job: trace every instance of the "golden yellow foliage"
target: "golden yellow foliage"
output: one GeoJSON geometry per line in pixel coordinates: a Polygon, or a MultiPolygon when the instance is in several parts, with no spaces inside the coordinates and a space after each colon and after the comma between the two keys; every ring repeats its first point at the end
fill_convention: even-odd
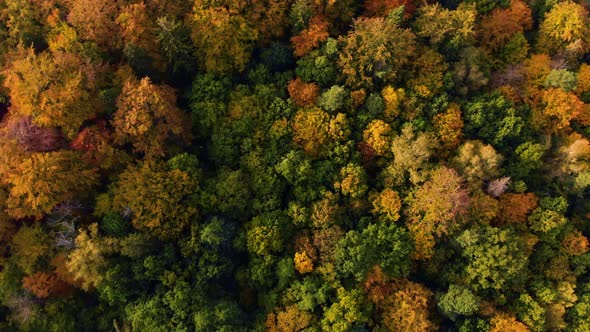
{"type": "Polygon", "coordinates": [[[301,253],[297,252],[295,253],[294,258],[295,269],[301,274],[304,274],[309,273],[313,271],[313,263],[311,259],[307,254],[305,251],[301,252],[301,253]]]}
{"type": "Polygon", "coordinates": [[[384,218],[386,221],[390,221],[394,222],[399,220],[400,216],[399,212],[400,212],[402,206],[402,202],[397,192],[391,189],[386,189],[375,195],[375,196],[372,202],[373,209],[373,213],[384,218]]]}
{"type": "Polygon", "coordinates": [[[138,81],[132,80],[126,82],[120,95],[117,100],[117,110],[113,119],[113,124],[115,128],[114,139],[117,144],[132,143],[136,152],[144,153],[146,157],[155,157],[165,155],[167,142],[176,137],[180,138],[186,142],[190,140],[191,136],[188,116],[176,106],[176,95],[173,89],[167,86],[153,84],[150,79],[146,77],[138,81]]]}

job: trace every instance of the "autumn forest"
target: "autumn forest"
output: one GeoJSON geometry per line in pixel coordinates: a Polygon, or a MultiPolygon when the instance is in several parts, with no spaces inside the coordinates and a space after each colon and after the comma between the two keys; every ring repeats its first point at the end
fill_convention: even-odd
{"type": "Polygon", "coordinates": [[[0,0],[0,331],[229,332],[432,332],[540,332],[545,331],[590,332],[590,175],[590,2],[578,0],[0,0]]]}

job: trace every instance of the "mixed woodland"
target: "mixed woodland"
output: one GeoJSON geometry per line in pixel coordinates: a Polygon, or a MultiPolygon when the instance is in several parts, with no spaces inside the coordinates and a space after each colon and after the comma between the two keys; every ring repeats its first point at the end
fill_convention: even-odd
{"type": "Polygon", "coordinates": [[[406,332],[450,331],[457,332],[590,331],[590,147],[590,5],[587,1],[553,0],[0,0],[0,331],[134,331],[406,332]]]}

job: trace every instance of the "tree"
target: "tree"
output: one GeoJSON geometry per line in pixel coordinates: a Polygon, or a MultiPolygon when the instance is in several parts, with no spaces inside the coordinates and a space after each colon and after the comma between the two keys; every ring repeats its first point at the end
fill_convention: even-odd
{"type": "Polygon", "coordinates": [[[340,37],[340,41],[344,45],[339,57],[338,62],[348,86],[355,88],[370,88],[381,83],[393,82],[397,77],[398,71],[407,63],[415,47],[415,36],[410,30],[400,28],[393,19],[376,17],[374,18],[361,18],[356,20],[351,31],[345,36],[340,37]]]}
{"type": "Polygon", "coordinates": [[[105,48],[111,51],[120,46],[120,38],[118,38],[118,30],[115,20],[117,17],[121,6],[114,0],[83,0],[79,1],[66,1],[69,11],[67,21],[75,27],[83,39],[94,41],[100,46],[105,48]]]}
{"type": "Polygon", "coordinates": [[[387,85],[381,92],[385,105],[384,115],[386,120],[391,121],[398,117],[401,113],[401,107],[403,100],[405,97],[405,90],[400,88],[395,90],[392,86],[387,85]]]}
{"type": "Polygon", "coordinates": [[[405,277],[409,272],[410,258],[409,256],[413,248],[409,235],[406,230],[395,224],[377,223],[379,224],[369,224],[366,228],[361,231],[349,231],[343,239],[338,244],[336,251],[336,266],[343,276],[351,275],[358,281],[363,280],[372,267],[378,264],[386,274],[392,277],[405,277]]]}
{"type": "Polygon", "coordinates": [[[546,313],[544,308],[528,294],[521,294],[518,300],[516,305],[517,315],[520,320],[528,326],[531,330],[536,331],[543,331],[546,329],[545,320],[546,313]]]}
{"type": "Polygon", "coordinates": [[[43,256],[47,255],[47,254],[50,249],[50,241],[48,236],[39,224],[36,224],[32,226],[23,226],[14,235],[11,242],[13,258],[17,266],[26,274],[32,274],[36,269],[37,264],[43,256]]]}
{"type": "Polygon", "coordinates": [[[483,46],[493,51],[496,51],[507,43],[515,34],[523,32],[532,27],[532,14],[531,10],[526,3],[520,0],[511,0],[510,7],[505,9],[501,8],[496,8],[482,20],[480,29],[481,39],[483,46]]]}
{"type": "Polygon", "coordinates": [[[43,10],[30,1],[26,0],[7,0],[2,5],[2,34],[5,39],[3,47],[16,45],[20,44],[25,45],[37,45],[41,44],[44,31],[46,27],[43,24],[45,17],[43,10]]]}
{"type": "Polygon", "coordinates": [[[193,9],[190,25],[192,30],[191,37],[194,43],[198,61],[200,68],[216,75],[223,75],[243,71],[249,62],[254,43],[258,38],[258,32],[249,24],[247,19],[240,12],[241,1],[232,2],[226,7],[223,1],[211,4],[204,0],[196,0],[193,9]]]}
{"type": "Polygon", "coordinates": [[[168,63],[168,68],[174,73],[178,73],[184,70],[190,72],[194,70],[196,60],[194,58],[194,51],[190,37],[190,32],[188,28],[182,24],[182,22],[172,18],[165,16],[157,18],[156,23],[158,32],[156,38],[160,49],[168,63]]]}
{"type": "Polygon", "coordinates": [[[308,273],[313,271],[313,263],[311,259],[307,254],[306,251],[304,251],[300,253],[296,251],[294,258],[295,269],[301,274],[303,274],[308,273]]]}
{"type": "Polygon", "coordinates": [[[294,47],[294,54],[299,57],[303,57],[312,50],[318,47],[320,42],[326,41],[329,35],[328,30],[329,23],[321,16],[315,16],[310,19],[308,28],[303,30],[297,35],[292,37],[291,41],[294,47]]]}
{"type": "Polygon", "coordinates": [[[91,168],[82,161],[79,153],[72,151],[56,151],[58,152],[36,153],[25,159],[8,175],[7,180],[10,186],[7,202],[8,213],[15,218],[34,217],[39,219],[44,215],[50,213],[55,206],[62,202],[79,195],[84,195],[97,183],[98,177],[95,170],[91,168]]]}
{"type": "Polygon", "coordinates": [[[2,74],[5,76],[4,85],[10,92],[12,112],[23,116],[30,116],[35,124],[42,127],[61,127],[68,138],[72,138],[77,133],[83,122],[92,118],[101,111],[101,105],[97,96],[97,77],[99,73],[96,67],[74,54],[62,53],[52,54],[46,51],[38,55],[31,49],[19,49],[19,55],[2,74]]]}
{"type": "Polygon", "coordinates": [[[572,53],[575,55],[581,55],[588,51],[590,35],[590,21],[588,11],[585,7],[572,1],[565,1],[554,5],[550,11],[546,13],[539,29],[538,47],[543,50],[554,52],[560,50],[564,50],[572,53]]]}
{"type": "Polygon", "coordinates": [[[79,281],[83,290],[87,291],[96,287],[100,284],[103,278],[102,274],[107,265],[106,256],[116,250],[117,241],[109,238],[100,238],[98,232],[98,224],[94,223],[85,228],[80,230],[76,240],[76,248],[69,253],[66,265],[69,272],[73,274],[74,280],[79,281]]]}
{"type": "Polygon", "coordinates": [[[501,313],[496,315],[491,319],[490,324],[490,332],[527,332],[530,330],[524,324],[516,320],[516,318],[505,313],[501,313]]]}
{"type": "Polygon", "coordinates": [[[451,104],[445,112],[436,115],[433,120],[435,131],[445,150],[450,151],[454,150],[459,144],[463,135],[462,131],[464,124],[459,106],[456,104],[451,104]]]}
{"type": "Polygon", "coordinates": [[[355,289],[348,291],[343,288],[339,288],[337,291],[338,301],[333,303],[331,306],[324,311],[324,316],[321,322],[322,328],[325,331],[343,332],[348,331],[355,325],[369,322],[369,317],[371,309],[364,301],[361,290],[355,289]]]}
{"type": "Polygon", "coordinates": [[[524,123],[521,117],[519,117],[511,102],[510,102],[498,92],[480,96],[475,98],[464,106],[465,133],[473,137],[480,137],[484,142],[496,146],[501,146],[511,139],[518,137],[522,129],[524,123]]]}
{"type": "Polygon", "coordinates": [[[291,98],[298,106],[303,107],[310,107],[314,106],[318,97],[319,91],[319,86],[314,83],[307,83],[303,82],[300,78],[296,78],[296,79],[289,82],[288,88],[289,94],[291,98]]]}
{"type": "Polygon", "coordinates": [[[471,315],[477,312],[479,308],[479,303],[480,299],[467,288],[462,286],[451,284],[449,287],[447,292],[439,298],[438,306],[446,316],[455,321],[460,315],[465,316],[471,315]]]}
{"type": "Polygon", "coordinates": [[[384,325],[391,331],[407,331],[411,332],[426,331],[436,331],[437,327],[430,317],[430,313],[432,302],[432,292],[427,288],[420,284],[407,281],[402,283],[401,289],[394,293],[392,297],[391,302],[387,304],[383,310],[383,317],[384,325]]]}
{"type": "Polygon", "coordinates": [[[446,235],[458,229],[465,220],[462,220],[466,214],[470,199],[467,191],[463,186],[463,180],[454,169],[450,169],[442,166],[432,172],[430,179],[421,186],[407,198],[408,208],[406,212],[409,218],[408,222],[416,224],[419,229],[423,232],[432,233],[438,236],[446,235]]]}
{"type": "Polygon", "coordinates": [[[120,174],[115,186],[112,191],[112,211],[121,214],[131,216],[133,227],[139,230],[149,232],[163,239],[168,239],[179,235],[197,216],[197,208],[190,202],[197,189],[197,180],[185,172],[177,169],[168,169],[163,165],[153,162],[144,162],[136,166],[132,165],[120,174]]]}
{"type": "Polygon", "coordinates": [[[312,109],[310,110],[301,110],[296,113],[292,123],[293,131],[293,141],[297,144],[301,146],[308,156],[315,158],[326,152],[326,146],[329,141],[329,122],[330,118],[328,114],[320,109],[312,109]]]}
{"type": "Polygon", "coordinates": [[[562,242],[562,247],[563,251],[570,255],[576,256],[586,254],[589,250],[589,240],[580,232],[576,230],[568,233],[564,238],[562,242]]]}
{"type": "Polygon", "coordinates": [[[533,125],[539,130],[549,133],[557,133],[569,130],[570,123],[581,115],[586,112],[586,106],[574,93],[567,92],[560,88],[551,88],[543,92],[541,98],[541,106],[533,109],[533,125]]]}
{"type": "Polygon", "coordinates": [[[45,152],[54,151],[65,146],[65,141],[60,131],[56,128],[47,128],[41,127],[35,124],[30,117],[21,117],[16,116],[12,117],[9,117],[6,122],[5,132],[9,139],[15,140],[25,152],[45,152]]]}
{"type": "Polygon", "coordinates": [[[507,229],[501,229],[493,227],[485,227],[479,230],[466,230],[456,239],[462,249],[462,254],[466,261],[465,271],[466,275],[466,281],[470,283],[475,291],[493,291],[500,292],[526,275],[525,271],[527,262],[527,258],[522,248],[522,243],[515,233],[507,229]]]}
{"type": "Polygon", "coordinates": [[[32,275],[24,277],[22,281],[23,283],[23,288],[27,289],[37,297],[43,299],[56,294],[63,293],[67,289],[67,285],[54,273],[38,272],[32,275]]]}
{"type": "Polygon", "coordinates": [[[287,2],[279,0],[253,0],[248,3],[250,6],[246,8],[245,15],[249,22],[253,22],[254,23],[259,34],[259,38],[266,43],[272,40],[273,38],[282,37],[284,34],[288,24],[288,12],[291,2],[287,2]]]}
{"type": "Polygon", "coordinates": [[[246,246],[249,253],[253,256],[271,256],[280,252],[283,248],[284,242],[284,238],[288,221],[285,214],[280,211],[274,211],[256,216],[250,221],[246,230],[246,246]]]}
{"type": "Polygon", "coordinates": [[[164,156],[166,152],[166,143],[177,137],[188,143],[191,137],[188,118],[176,105],[176,96],[172,88],[164,85],[154,85],[147,76],[139,81],[131,80],[126,82],[120,95],[117,100],[117,111],[113,117],[114,139],[117,144],[131,143],[136,152],[144,153],[146,157],[164,156]]]}
{"type": "Polygon", "coordinates": [[[348,95],[347,90],[340,86],[335,85],[323,93],[318,100],[318,105],[328,112],[336,112],[344,106],[345,100],[348,95]]]}
{"type": "Polygon", "coordinates": [[[312,323],[313,315],[307,311],[301,310],[295,304],[287,307],[275,314],[274,312],[268,314],[265,324],[267,331],[272,332],[297,332],[305,329],[312,323]]]}
{"type": "Polygon", "coordinates": [[[466,141],[458,150],[457,156],[452,161],[453,165],[459,170],[460,170],[467,181],[475,188],[480,188],[484,181],[487,181],[499,175],[499,169],[503,159],[502,155],[498,154],[492,146],[484,144],[480,141],[466,141]]]}
{"type": "Polygon", "coordinates": [[[155,18],[151,17],[147,7],[145,3],[140,3],[130,4],[121,6],[116,22],[120,31],[123,43],[125,45],[124,52],[129,59],[131,66],[138,71],[143,72],[149,68],[142,68],[145,66],[138,66],[139,60],[133,56],[134,53],[147,56],[151,60],[149,64],[163,72],[165,64],[159,50],[157,39],[157,31],[155,18]]]}
{"type": "Polygon", "coordinates": [[[374,151],[375,155],[382,156],[389,152],[390,148],[390,139],[391,127],[385,122],[381,120],[373,120],[367,127],[363,132],[363,139],[366,144],[374,151]]]}
{"type": "Polygon", "coordinates": [[[538,207],[538,200],[534,193],[505,193],[500,198],[500,205],[499,222],[500,224],[511,223],[521,224],[526,223],[528,215],[535,209],[538,207]]]}
{"type": "Polygon", "coordinates": [[[392,138],[391,145],[391,151],[394,157],[392,162],[383,170],[381,175],[386,186],[401,185],[409,178],[412,183],[416,184],[424,181],[428,172],[429,165],[428,162],[432,155],[436,146],[436,139],[429,133],[424,133],[418,132],[411,126],[405,126],[402,130],[400,135],[392,138]]]}
{"type": "Polygon", "coordinates": [[[390,14],[392,10],[404,6],[404,19],[410,18],[416,9],[416,5],[415,5],[413,0],[369,0],[364,2],[364,16],[386,16],[390,14]]]}
{"type": "Polygon", "coordinates": [[[373,208],[373,213],[386,221],[391,222],[397,221],[400,217],[400,213],[402,206],[402,202],[399,195],[396,191],[389,189],[385,189],[379,193],[375,194],[372,202],[373,208]]]}
{"type": "Polygon", "coordinates": [[[475,26],[477,11],[473,5],[462,4],[455,10],[450,10],[443,7],[438,3],[430,5],[430,4],[420,7],[418,11],[418,16],[415,22],[418,36],[428,38],[430,42],[436,45],[446,43],[450,46],[457,49],[470,44],[475,36],[475,26]]]}
{"type": "Polygon", "coordinates": [[[335,188],[340,190],[344,196],[349,196],[352,198],[359,198],[367,191],[368,187],[366,183],[367,181],[367,176],[365,171],[362,166],[349,163],[340,170],[340,176],[338,181],[334,185],[335,188]]]}

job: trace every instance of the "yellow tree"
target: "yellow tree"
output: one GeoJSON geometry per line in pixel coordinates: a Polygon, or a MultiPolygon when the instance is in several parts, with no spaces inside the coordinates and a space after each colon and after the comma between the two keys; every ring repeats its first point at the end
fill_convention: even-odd
{"type": "Polygon", "coordinates": [[[191,22],[192,32],[191,36],[195,45],[201,68],[209,72],[222,75],[234,72],[240,72],[244,70],[250,58],[254,43],[258,38],[258,31],[251,26],[249,22],[242,14],[242,10],[246,1],[217,1],[218,6],[210,5],[211,1],[195,0],[191,22]]]}
{"type": "Polygon", "coordinates": [[[118,32],[117,26],[115,21],[118,15],[120,8],[120,1],[114,0],[66,0],[65,2],[69,10],[67,21],[75,27],[83,39],[96,42],[98,45],[109,50],[117,48],[121,43],[118,32]]]}
{"type": "Polygon", "coordinates": [[[367,127],[363,132],[363,141],[374,151],[375,155],[381,156],[386,154],[390,149],[391,139],[390,134],[392,130],[388,124],[381,120],[373,120],[367,127]]]}
{"type": "Polygon", "coordinates": [[[133,46],[145,51],[154,62],[155,67],[160,70],[163,70],[165,66],[164,59],[160,54],[157,39],[157,33],[156,18],[149,12],[148,7],[144,2],[126,5],[122,7],[116,21],[119,27],[123,42],[128,46],[133,46]]]}
{"type": "Polygon", "coordinates": [[[117,247],[117,241],[109,238],[101,238],[98,233],[98,224],[94,223],[85,228],[80,230],[79,234],[76,238],[76,248],[69,253],[66,265],[69,272],[73,274],[74,280],[80,282],[82,289],[89,290],[98,286],[101,282],[103,277],[102,273],[107,264],[105,256],[115,251],[117,247]]]}
{"type": "Polygon", "coordinates": [[[301,110],[297,112],[293,120],[293,141],[302,147],[306,154],[313,158],[317,157],[324,151],[329,140],[329,131],[330,117],[327,113],[317,107],[316,109],[306,110],[301,110]]]}
{"type": "Polygon", "coordinates": [[[191,136],[188,116],[176,106],[176,95],[173,89],[167,86],[153,84],[150,79],[146,77],[138,81],[133,79],[126,82],[120,95],[117,100],[117,110],[113,119],[113,125],[115,129],[114,138],[117,144],[132,143],[135,152],[144,153],[146,157],[165,156],[167,142],[176,137],[188,142],[191,136]]]}
{"type": "Polygon", "coordinates": [[[553,88],[548,90],[543,91],[541,98],[541,106],[533,109],[533,125],[538,129],[550,133],[556,133],[568,130],[571,122],[586,112],[586,106],[576,95],[571,92],[567,92],[560,88],[553,88]]]}
{"type": "Polygon", "coordinates": [[[400,217],[400,211],[402,206],[402,202],[398,193],[391,189],[385,189],[379,193],[374,195],[372,202],[373,208],[373,213],[386,221],[396,222],[400,217]]]}
{"type": "Polygon", "coordinates": [[[581,4],[569,0],[557,3],[552,8],[545,16],[540,26],[539,30],[538,47],[542,50],[553,52],[560,50],[564,50],[575,55],[582,55],[588,51],[590,44],[590,17],[587,9],[581,4]]]}
{"type": "Polygon", "coordinates": [[[462,131],[464,124],[459,106],[453,102],[444,113],[440,113],[435,116],[433,120],[434,124],[434,128],[437,135],[442,144],[443,149],[447,151],[452,151],[458,146],[461,141],[462,135],[462,131]]]}
{"type": "Polygon", "coordinates": [[[44,52],[38,55],[31,49],[21,49],[19,55],[3,73],[5,77],[4,84],[10,93],[11,101],[11,111],[17,114],[31,117],[37,125],[45,127],[61,127],[65,134],[70,138],[77,133],[83,122],[94,117],[101,109],[96,87],[97,68],[83,60],[77,55],[65,53],[52,54],[48,52],[44,52]]]}
{"type": "Polygon", "coordinates": [[[183,231],[197,215],[197,211],[190,199],[197,189],[197,181],[185,172],[177,169],[169,170],[165,166],[149,162],[145,162],[137,166],[131,166],[120,175],[112,194],[112,210],[117,213],[131,215],[132,223],[136,229],[149,232],[163,239],[173,238],[183,231]]]}
{"type": "Polygon", "coordinates": [[[470,199],[467,191],[463,186],[463,180],[455,170],[442,166],[432,172],[430,179],[407,197],[408,207],[406,211],[408,217],[409,229],[413,236],[416,243],[416,257],[429,258],[432,254],[431,250],[434,243],[435,237],[439,237],[456,231],[465,221],[470,199]]]}
{"type": "Polygon", "coordinates": [[[84,194],[96,184],[98,177],[95,170],[91,168],[83,162],[79,153],[72,151],[59,151],[44,153],[33,153],[30,157],[25,159],[8,175],[7,180],[9,184],[9,195],[7,201],[7,213],[16,218],[33,217],[40,218],[45,214],[49,214],[56,205],[68,199],[74,198],[84,194]]]}
{"type": "Polygon", "coordinates": [[[387,18],[375,17],[373,18],[361,18],[355,21],[352,30],[345,36],[340,37],[340,41],[344,45],[339,57],[338,62],[346,82],[351,88],[370,88],[379,82],[391,82],[396,79],[399,70],[410,61],[410,57],[415,49],[415,35],[408,29],[402,29],[393,19],[387,18]]]}

